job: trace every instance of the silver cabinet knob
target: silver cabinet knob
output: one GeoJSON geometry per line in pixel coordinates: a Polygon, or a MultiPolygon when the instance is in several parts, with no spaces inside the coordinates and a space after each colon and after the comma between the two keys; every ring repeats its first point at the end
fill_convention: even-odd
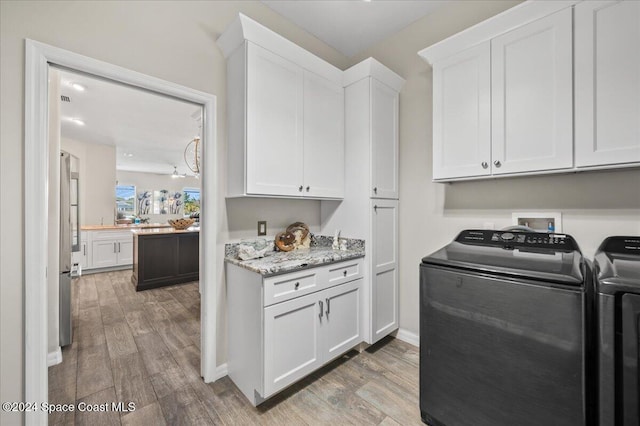
{"type": "Polygon", "coordinates": [[[482,162],[481,164],[483,169],[487,169],[488,167],[488,163],[486,162],[482,162]]]}
{"type": "Polygon", "coordinates": [[[501,162],[499,160],[495,160],[493,164],[497,167],[501,167],[501,162]]]}
{"type": "Polygon", "coordinates": [[[377,187],[374,187],[373,189],[374,193],[378,194],[377,193],[377,187]]]}
{"type": "Polygon", "coordinates": [[[303,187],[301,184],[298,189],[299,189],[299,192],[302,192],[303,191],[303,187]]]}
{"type": "Polygon", "coordinates": [[[310,186],[307,186],[306,189],[307,192],[309,192],[310,188],[310,186]]]}
{"type": "Polygon", "coordinates": [[[296,282],[294,287],[296,291],[297,289],[298,291],[300,283],[298,282],[296,282]]]}

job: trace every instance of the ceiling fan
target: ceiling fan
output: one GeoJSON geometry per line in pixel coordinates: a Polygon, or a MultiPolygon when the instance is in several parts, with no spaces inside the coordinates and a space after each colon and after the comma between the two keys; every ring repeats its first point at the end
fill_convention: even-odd
{"type": "Polygon", "coordinates": [[[177,166],[174,165],[174,170],[172,174],[171,175],[172,178],[184,178],[186,177],[186,173],[184,174],[179,174],[177,171],[177,166]]]}

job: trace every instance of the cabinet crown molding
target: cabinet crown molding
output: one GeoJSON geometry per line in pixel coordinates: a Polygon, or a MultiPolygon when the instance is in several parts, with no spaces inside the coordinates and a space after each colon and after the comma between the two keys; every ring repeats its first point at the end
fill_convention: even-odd
{"type": "Polygon", "coordinates": [[[560,0],[556,1],[534,0],[529,0],[464,30],[419,51],[418,55],[431,65],[435,62],[489,40],[497,36],[566,8],[573,6],[583,0],[560,0]]]}
{"type": "Polygon", "coordinates": [[[286,59],[331,81],[338,83],[342,82],[342,75],[343,71],[326,61],[322,59],[245,15],[241,13],[236,18],[216,41],[217,44],[222,51],[226,59],[238,48],[242,46],[245,40],[249,41],[281,56],[286,59]]]}
{"type": "Polygon", "coordinates": [[[343,86],[346,87],[364,78],[372,77],[399,92],[404,84],[405,83],[405,79],[375,59],[370,57],[344,71],[342,81],[343,86]]]}

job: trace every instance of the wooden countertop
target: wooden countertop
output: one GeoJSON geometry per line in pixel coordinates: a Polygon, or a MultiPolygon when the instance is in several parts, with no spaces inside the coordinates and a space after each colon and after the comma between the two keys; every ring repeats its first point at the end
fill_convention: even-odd
{"type": "Polygon", "coordinates": [[[184,230],[177,230],[171,227],[165,227],[161,228],[154,228],[136,229],[132,230],[135,237],[139,236],[150,235],[173,234],[182,233],[191,233],[200,231],[199,227],[191,227],[184,230]]]}
{"type": "Polygon", "coordinates": [[[110,225],[85,225],[80,228],[83,231],[94,231],[109,230],[133,230],[155,228],[172,228],[169,224],[154,223],[152,224],[132,224],[110,225]]]}

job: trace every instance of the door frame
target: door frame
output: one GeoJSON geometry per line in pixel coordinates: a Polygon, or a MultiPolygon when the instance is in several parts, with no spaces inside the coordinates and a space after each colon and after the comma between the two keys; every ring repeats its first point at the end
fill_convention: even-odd
{"type": "MultiPolygon", "coordinates": [[[[203,135],[202,154],[203,160],[201,198],[201,221],[202,225],[200,259],[210,259],[209,263],[200,261],[201,312],[201,375],[206,383],[217,380],[216,367],[217,294],[216,239],[217,220],[216,135],[216,96],[153,77],[26,38],[25,52],[24,173],[24,317],[25,324],[24,347],[24,361],[25,401],[40,403],[48,401],[47,333],[48,193],[49,173],[48,169],[49,157],[48,116],[49,112],[48,89],[48,76],[50,64],[82,72],[202,105],[203,109],[203,135]]],[[[25,413],[26,425],[47,423],[47,413],[38,410],[25,413]]]]}

